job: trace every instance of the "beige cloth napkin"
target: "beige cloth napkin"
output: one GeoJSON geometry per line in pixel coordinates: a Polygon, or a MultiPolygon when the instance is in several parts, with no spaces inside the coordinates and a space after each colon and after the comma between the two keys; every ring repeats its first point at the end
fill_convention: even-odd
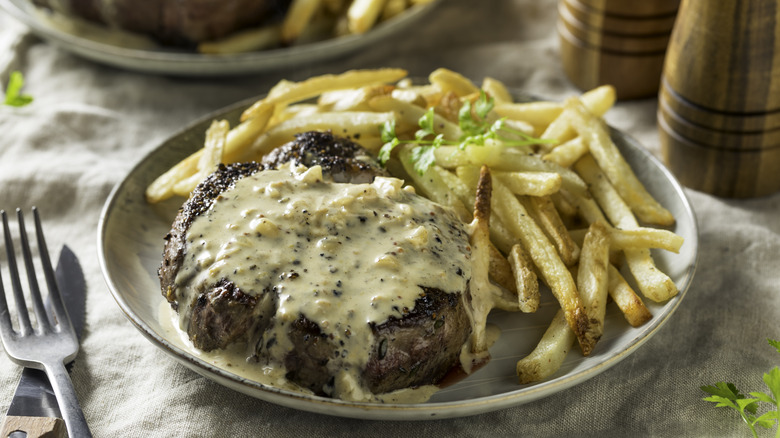
{"type": "MultiPolygon", "coordinates": [[[[765,390],[760,375],[780,362],[780,356],[765,344],[765,337],[780,339],[780,268],[780,195],[754,200],[726,200],[687,190],[701,226],[700,259],[694,282],[679,309],[651,340],[613,368],[575,387],[529,404],[469,417],[435,421],[405,422],[370,421],[330,417],[281,407],[229,390],[183,367],[146,340],[123,315],[106,288],[97,258],[96,230],[103,204],[111,188],[148,152],[188,122],[235,101],[261,94],[281,78],[297,79],[359,67],[399,66],[416,76],[424,76],[437,67],[448,67],[476,79],[491,75],[520,90],[555,99],[580,93],[562,75],[555,32],[556,6],[553,0],[447,0],[420,26],[363,51],[333,61],[303,65],[293,70],[225,79],[189,79],[134,73],[96,64],[45,43],[7,15],[0,13],[0,80],[5,83],[11,70],[23,70],[34,104],[18,109],[0,106],[0,209],[40,207],[53,254],[65,243],[75,250],[84,268],[88,287],[86,332],[72,376],[88,420],[96,437],[285,436],[721,436],[744,435],[747,431],[735,414],[704,403],[699,386],[722,380],[732,381],[745,391],[765,390]]],[[[640,140],[651,151],[659,155],[654,99],[620,103],[606,116],[610,123],[640,140]]],[[[6,411],[21,370],[0,352],[0,411],[6,411]]]]}

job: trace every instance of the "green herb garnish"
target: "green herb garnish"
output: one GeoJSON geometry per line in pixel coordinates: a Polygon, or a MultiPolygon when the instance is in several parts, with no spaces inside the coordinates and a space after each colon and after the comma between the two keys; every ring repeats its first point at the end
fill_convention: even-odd
{"type": "Polygon", "coordinates": [[[494,105],[494,100],[481,91],[480,97],[473,103],[466,101],[459,110],[459,126],[463,134],[457,141],[444,139],[443,134],[435,132],[434,109],[430,108],[418,121],[419,129],[415,133],[414,140],[400,140],[395,133],[395,121],[386,122],[381,128],[380,132],[383,143],[378,155],[379,162],[383,165],[389,160],[391,152],[398,145],[404,143],[417,145],[411,150],[411,159],[414,164],[415,171],[422,175],[435,161],[434,150],[443,145],[458,145],[461,150],[470,145],[483,146],[487,140],[500,140],[505,146],[521,146],[548,142],[531,136],[523,132],[509,128],[503,118],[491,123],[487,122],[487,117],[494,105]],[[511,134],[516,138],[511,138],[501,134],[511,134]]]}
{"type": "Polygon", "coordinates": [[[30,103],[34,100],[31,96],[21,93],[21,90],[24,85],[24,79],[22,73],[18,71],[11,72],[5,93],[5,97],[4,104],[11,106],[20,107],[30,103]]]}
{"type": "MultiPolygon", "coordinates": [[[[712,386],[702,386],[701,389],[712,395],[702,399],[714,403],[718,407],[726,407],[731,408],[738,412],[740,416],[750,429],[754,437],[758,437],[756,426],[768,429],[778,425],[775,437],[780,438],[780,393],[780,369],[776,366],[770,372],[763,375],[763,381],[770,390],[769,394],[762,392],[750,392],[750,397],[741,394],[733,383],[719,382],[712,386]],[[756,416],[759,403],[771,404],[773,408],[760,416],[756,416]]],[[[770,339],[766,340],[780,353],[780,342],[770,339]]]]}

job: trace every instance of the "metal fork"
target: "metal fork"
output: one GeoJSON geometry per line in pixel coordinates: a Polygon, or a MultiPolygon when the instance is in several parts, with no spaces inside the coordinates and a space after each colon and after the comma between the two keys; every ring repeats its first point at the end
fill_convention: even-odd
{"type": "Polygon", "coordinates": [[[20,209],[16,210],[19,225],[21,246],[36,324],[33,328],[21,283],[16,261],[14,247],[5,210],[1,211],[8,265],[17,312],[18,331],[14,329],[1,278],[0,279],[0,338],[9,357],[16,363],[22,366],[43,370],[48,376],[58,401],[70,438],[91,437],[90,432],[65,365],[76,357],[79,347],[78,339],[65,308],[56,283],[42,229],[38,211],[34,206],[33,210],[40,260],[48,288],[52,314],[48,314],[44,306],[37,280],[36,270],[25,230],[23,215],[20,209]]]}

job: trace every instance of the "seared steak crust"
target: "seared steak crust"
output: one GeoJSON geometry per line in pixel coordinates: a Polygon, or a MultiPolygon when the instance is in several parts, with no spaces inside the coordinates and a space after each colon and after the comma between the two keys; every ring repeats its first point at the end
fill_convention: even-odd
{"type": "MultiPolygon", "coordinates": [[[[375,394],[406,388],[438,383],[457,363],[461,348],[470,334],[470,321],[464,303],[470,298],[468,287],[463,291],[446,291],[420,286],[420,295],[412,309],[402,309],[403,317],[390,317],[385,322],[370,325],[374,338],[366,367],[361,373],[364,385],[375,394]]],[[[180,210],[166,239],[162,265],[159,272],[163,294],[175,308],[178,304],[175,283],[177,272],[183,262],[187,233],[194,219],[208,210],[219,196],[242,178],[268,168],[274,168],[288,161],[308,166],[322,165],[324,174],[345,182],[370,182],[376,175],[386,175],[385,171],[368,158],[368,153],[357,144],[329,133],[312,132],[297,135],[296,140],[275,150],[260,163],[247,163],[222,166],[195,189],[190,198],[180,210]]],[[[224,348],[236,342],[247,342],[255,349],[256,359],[262,360],[276,339],[264,339],[263,335],[272,323],[278,298],[275,291],[264,291],[260,297],[249,296],[228,279],[222,279],[204,291],[196,291],[197,297],[192,305],[192,313],[181,318],[190,318],[188,333],[195,346],[206,351],[224,348]]],[[[289,325],[287,334],[294,348],[283,357],[265,359],[284,363],[289,380],[321,396],[331,396],[334,383],[333,367],[328,364],[342,353],[335,341],[324,334],[317,324],[302,315],[289,325]]]]}
{"type": "Polygon", "coordinates": [[[210,208],[216,198],[226,190],[234,185],[239,179],[263,169],[259,163],[250,162],[230,165],[220,165],[218,170],[196,187],[188,201],[181,207],[175,219],[171,230],[164,238],[166,242],[164,247],[162,264],[158,272],[160,278],[163,294],[170,303],[177,306],[175,286],[175,279],[183,260],[185,248],[187,231],[195,218],[210,208]]]}
{"type": "Polygon", "coordinates": [[[376,176],[389,176],[385,169],[379,166],[362,146],[346,138],[335,136],[330,132],[311,131],[295,135],[295,140],[275,149],[263,158],[262,163],[270,168],[276,168],[285,163],[290,162],[308,167],[319,165],[323,168],[323,174],[328,174],[335,183],[371,183],[376,176]]]}

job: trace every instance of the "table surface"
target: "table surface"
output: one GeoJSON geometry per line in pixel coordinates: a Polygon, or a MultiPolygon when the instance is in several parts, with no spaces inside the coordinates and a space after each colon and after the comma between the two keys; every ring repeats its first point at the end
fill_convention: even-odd
{"type": "MultiPolygon", "coordinates": [[[[0,13],[0,82],[6,83],[11,70],[23,70],[26,80],[25,91],[36,98],[33,104],[22,108],[0,107],[0,209],[39,207],[43,215],[50,249],[54,253],[65,243],[74,250],[83,265],[88,286],[86,331],[72,377],[94,436],[337,436],[709,436],[747,436],[748,431],[734,412],[718,409],[703,400],[700,386],[723,380],[734,382],[742,391],[767,391],[760,377],[780,362],[780,357],[765,338],[779,339],[780,229],[780,195],[748,200],[721,199],[686,189],[698,219],[700,235],[699,265],[691,289],[673,316],[654,337],[613,368],[573,388],[532,403],[470,417],[434,421],[386,422],[330,417],[277,406],[224,388],[180,365],[147,341],[121,312],[108,291],[98,263],[96,231],[103,204],[110,191],[144,155],[189,122],[225,105],[263,93],[281,78],[296,79],[353,68],[390,66],[407,68],[412,76],[424,76],[437,67],[447,67],[472,78],[495,77],[513,88],[557,100],[580,93],[564,78],[555,34],[556,4],[551,0],[487,0],[477,6],[470,0],[445,0],[424,24],[361,52],[291,70],[226,78],[181,78],[132,72],[92,63],[42,41],[9,16],[0,13]]],[[[619,102],[606,116],[608,122],[638,139],[648,150],[661,157],[656,122],[656,99],[619,102]]],[[[21,370],[0,352],[0,411],[6,412],[21,370]]]]}

